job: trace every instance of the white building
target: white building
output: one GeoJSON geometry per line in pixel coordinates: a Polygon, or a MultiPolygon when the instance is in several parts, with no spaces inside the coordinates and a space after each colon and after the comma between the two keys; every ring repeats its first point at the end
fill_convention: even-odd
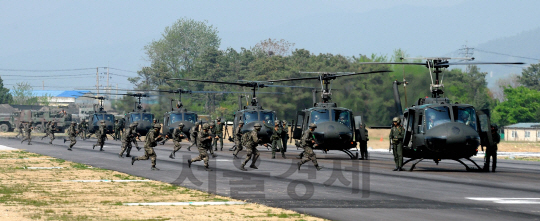
{"type": "Polygon", "coordinates": [[[540,123],[518,123],[513,125],[505,126],[504,129],[504,140],[507,141],[523,141],[536,142],[540,141],[540,123]]]}

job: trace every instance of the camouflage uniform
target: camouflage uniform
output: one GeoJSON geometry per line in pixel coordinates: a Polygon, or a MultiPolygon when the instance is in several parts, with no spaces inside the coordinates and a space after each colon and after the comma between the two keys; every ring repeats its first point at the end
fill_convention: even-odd
{"type": "Polygon", "coordinates": [[[213,144],[216,151],[217,149],[217,145],[219,139],[220,145],[220,149],[222,152],[223,148],[223,134],[224,124],[222,123],[220,118],[218,118],[217,121],[217,123],[215,127],[215,135],[219,138],[215,138],[213,144]]]}
{"type": "Polygon", "coordinates": [[[246,136],[247,140],[242,142],[247,145],[246,146],[247,154],[246,158],[242,164],[241,168],[239,169],[246,171],[245,166],[249,160],[253,158],[250,168],[258,169],[255,165],[256,162],[260,155],[259,150],[258,152],[257,147],[261,141],[258,136],[258,131],[260,130],[261,126],[260,124],[256,123],[254,127],[256,128],[250,132],[248,136],[246,136]]]}
{"type": "Polygon", "coordinates": [[[123,153],[126,152],[126,157],[131,157],[130,153],[132,148],[132,144],[131,146],[132,141],[130,140],[135,139],[136,134],[135,136],[134,131],[136,126],[134,125],[136,124],[131,124],[129,128],[123,133],[122,139],[122,143],[121,152],[119,153],[119,157],[122,158],[123,158],[123,153]]]}
{"type": "Polygon", "coordinates": [[[45,134],[41,139],[42,140],[47,137],[49,136],[50,130],[51,121],[47,122],[44,126],[44,130],[45,134]]]}
{"type": "Polygon", "coordinates": [[[403,160],[402,149],[403,151],[403,143],[402,141],[404,137],[405,131],[403,127],[398,123],[400,123],[400,119],[396,117],[397,118],[394,118],[393,122],[397,122],[397,125],[393,125],[390,132],[389,138],[392,142],[393,153],[394,155],[394,159],[396,167],[393,171],[400,171],[402,170],[403,160]]]}
{"type": "Polygon", "coordinates": [[[485,163],[483,169],[484,171],[489,172],[490,162],[492,159],[492,172],[495,172],[496,168],[497,158],[498,143],[500,142],[500,136],[497,131],[499,129],[495,126],[492,126],[491,132],[492,136],[493,144],[494,145],[486,147],[485,154],[485,163]]]}
{"type": "MultiPolygon", "coordinates": [[[[73,146],[76,144],[76,135],[77,137],[76,123],[74,122],[72,122],[71,126],[68,128],[67,133],[69,137],[70,142],[71,141],[70,145],[68,149],[69,150],[71,151],[73,146]]],[[[66,140],[64,137],[64,142],[65,144],[66,140]]]]}
{"type": "Polygon", "coordinates": [[[188,147],[188,151],[190,151],[190,148],[195,145],[197,145],[197,140],[199,129],[199,124],[198,122],[190,129],[189,134],[190,132],[190,142],[192,142],[192,144],[188,147]]]}
{"type": "Polygon", "coordinates": [[[134,127],[135,128],[131,129],[131,133],[135,136],[131,139],[130,143],[131,141],[135,146],[137,150],[138,150],[142,149],[138,146],[137,139],[140,135],[137,132],[137,128],[138,124],[139,123],[135,122],[133,123],[134,127]]]}
{"type": "Polygon", "coordinates": [[[284,156],[283,148],[281,142],[282,142],[282,138],[281,136],[283,131],[282,130],[279,126],[279,121],[276,121],[275,126],[273,129],[273,132],[271,137],[272,153],[272,159],[275,159],[275,155],[276,151],[280,151],[282,152],[282,156],[284,156]]]}
{"type": "Polygon", "coordinates": [[[87,136],[88,126],[88,122],[84,120],[79,124],[79,131],[80,137],[84,140],[86,140],[87,136]]]}
{"type": "Polygon", "coordinates": [[[120,139],[120,135],[121,125],[118,121],[119,120],[115,120],[114,129],[114,140],[118,140],[120,139]]]}
{"type": "Polygon", "coordinates": [[[208,125],[204,124],[206,125],[203,125],[203,130],[198,133],[197,140],[197,146],[199,151],[199,155],[193,159],[189,159],[188,162],[189,167],[190,167],[192,162],[202,161],[203,159],[206,170],[210,170],[209,167],[208,162],[209,158],[207,153],[208,149],[212,149],[212,139],[208,131],[208,125]]]}
{"type": "Polygon", "coordinates": [[[282,154],[283,158],[285,156],[284,153],[287,149],[287,142],[289,138],[289,128],[286,121],[283,121],[282,128],[282,136],[281,134],[282,140],[282,146],[283,144],[282,154]]]}
{"type": "Polygon", "coordinates": [[[176,152],[181,149],[181,143],[182,139],[188,138],[187,137],[182,131],[182,130],[184,126],[183,124],[179,124],[179,127],[174,129],[173,132],[172,137],[174,145],[174,149],[172,153],[171,153],[169,157],[172,159],[174,159],[175,155],[175,151],[176,152]]]}
{"type": "Polygon", "coordinates": [[[28,140],[28,145],[31,145],[31,133],[33,129],[32,124],[32,122],[29,122],[31,123],[25,125],[25,129],[24,127],[26,137],[21,141],[21,145],[24,141],[28,140]]]}
{"type": "Polygon", "coordinates": [[[318,166],[316,155],[313,150],[314,142],[315,141],[314,136],[311,130],[312,129],[316,128],[316,124],[311,124],[309,129],[305,131],[303,136],[301,140],[302,147],[304,150],[303,158],[302,159],[298,164],[298,169],[300,169],[301,165],[309,161],[312,161],[317,170],[318,170],[322,169],[318,166]]]}
{"type": "Polygon", "coordinates": [[[24,138],[24,126],[22,122],[18,125],[18,134],[14,137],[18,138],[20,134],[22,138],[23,136],[24,138]]]}
{"type": "Polygon", "coordinates": [[[360,142],[359,146],[360,145],[361,158],[359,159],[366,159],[367,161],[368,157],[367,146],[367,141],[369,140],[368,135],[368,131],[365,124],[362,124],[359,129],[360,130],[364,130],[364,132],[366,139],[365,141],[361,140],[358,142],[360,142]]]}
{"type": "Polygon", "coordinates": [[[50,140],[49,144],[52,144],[53,140],[55,140],[55,136],[54,134],[57,129],[56,124],[56,122],[52,122],[49,127],[49,136],[51,140],[50,140]]]}
{"type": "Polygon", "coordinates": [[[135,161],[142,160],[146,160],[151,159],[152,166],[151,169],[154,170],[159,170],[156,166],[155,168],[157,155],[156,154],[153,147],[157,146],[157,142],[161,141],[162,139],[161,135],[159,135],[159,130],[160,132],[161,125],[157,124],[155,124],[153,129],[152,129],[147,133],[146,138],[145,147],[144,145],[145,155],[143,156],[135,157],[132,157],[132,166],[135,161]]]}
{"type": "Polygon", "coordinates": [[[236,149],[233,155],[235,159],[236,158],[237,158],[238,153],[243,150],[243,146],[241,140],[243,134],[242,133],[241,128],[242,130],[243,123],[239,123],[239,124],[235,129],[233,133],[235,145],[236,145],[236,149]]]}
{"type": "Polygon", "coordinates": [[[96,146],[100,146],[100,151],[104,151],[103,148],[106,137],[106,130],[105,121],[102,120],[99,128],[96,132],[97,139],[98,139],[96,144],[93,145],[93,150],[96,146]]]}
{"type": "Polygon", "coordinates": [[[210,154],[214,157],[217,156],[214,153],[214,148],[212,147],[215,147],[216,152],[217,150],[217,141],[215,137],[216,137],[216,128],[214,123],[210,123],[210,127],[209,132],[211,137],[212,136],[212,144],[209,149],[210,154]]]}

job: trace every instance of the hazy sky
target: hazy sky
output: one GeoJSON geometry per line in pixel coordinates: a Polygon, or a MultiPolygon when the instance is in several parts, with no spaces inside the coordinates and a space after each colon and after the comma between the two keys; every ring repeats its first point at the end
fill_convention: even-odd
{"type": "MultiPolygon", "coordinates": [[[[220,49],[248,47],[268,38],[284,39],[314,53],[330,53],[348,56],[371,53],[390,55],[394,49],[401,48],[413,56],[451,56],[465,44],[473,46],[492,40],[516,35],[539,27],[540,19],[538,12],[540,1],[506,1],[502,0],[476,1],[436,1],[432,0],[400,1],[363,1],[353,0],[331,1],[137,1],[0,1],[0,75],[9,88],[17,82],[26,81],[40,90],[43,80],[47,90],[96,87],[96,67],[113,67],[110,84],[124,88],[129,87],[125,76],[135,76],[135,72],[148,64],[142,48],[151,41],[159,39],[164,28],[182,17],[203,20],[216,27],[222,40],[220,49]],[[12,70],[58,70],[92,68],[87,70],[43,72],[19,71],[12,70]]],[[[106,85],[105,79],[101,79],[100,85],[106,85]]]]}

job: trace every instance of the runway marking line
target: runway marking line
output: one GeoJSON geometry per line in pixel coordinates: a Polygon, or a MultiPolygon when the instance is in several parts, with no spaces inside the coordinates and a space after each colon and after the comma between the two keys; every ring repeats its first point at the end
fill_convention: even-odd
{"type": "Polygon", "coordinates": [[[494,203],[503,204],[540,204],[540,198],[492,198],[486,197],[488,198],[472,197],[465,197],[468,199],[478,201],[490,201],[494,203]]]}
{"type": "Polygon", "coordinates": [[[61,182],[81,182],[85,183],[96,182],[149,182],[153,180],[64,180],[61,182]]]}
{"type": "Polygon", "coordinates": [[[236,201],[233,201],[229,202],[163,202],[143,203],[123,203],[123,205],[134,206],[184,206],[191,205],[195,206],[206,205],[240,205],[247,204],[244,202],[236,201]]]}

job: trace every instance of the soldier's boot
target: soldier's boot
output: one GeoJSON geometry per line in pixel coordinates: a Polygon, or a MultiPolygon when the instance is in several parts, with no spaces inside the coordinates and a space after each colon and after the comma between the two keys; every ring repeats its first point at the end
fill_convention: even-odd
{"type": "Polygon", "coordinates": [[[134,156],[133,155],[131,162],[132,166],[136,160],[137,161],[136,157],[134,156]]]}
{"type": "Polygon", "coordinates": [[[275,153],[276,152],[272,151],[272,159],[275,159],[275,153]]]}
{"type": "Polygon", "coordinates": [[[233,154],[234,158],[235,159],[239,159],[239,157],[235,154],[233,154]]]}
{"type": "Polygon", "coordinates": [[[72,151],[72,148],[71,147],[66,150],[72,151]]]}
{"type": "Polygon", "coordinates": [[[190,159],[188,159],[188,167],[191,168],[192,160],[190,159]]]}
{"type": "Polygon", "coordinates": [[[137,146],[136,147],[136,148],[139,152],[141,149],[141,148],[137,146]]]}
{"type": "Polygon", "coordinates": [[[250,168],[257,169],[259,168],[257,167],[253,164],[252,165],[251,163],[250,168]]]}
{"type": "Polygon", "coordinates": [[[28,145],[32,145],[29,141],[28,145]]]}
{"type": "Polygon", "coordinates": [[[489,164],[487,163],[485,163],[483,169],[484,172],[489,172],[489,164]]]}
{"type": "Polygon", "coordinates": [[[96,144],[94,144],[93,147],[94,150],[96,145],[96,144]]]}
{"type": "Polygon", "coordinates": [[[296,158],[298,159],[302,159],[304,154],[304,152],[301,152],[296,158]]]}
{"type": "Polygon", "coordinates": [[[103,146],[102,144],[100,147],[100,151],[104,151],[103,146]]]}
{"type": "Polygon", "coordinates": [[[282,158],[286,159],[285,153],[283,151],[282,154],[282,158]]]}
{"type": "Polygon", "coordinates": [[[66,139],[64,137],[63,140],[64,142],[63,143],[67,142],[66,141],[66,139]]]}
{"type": "Polygon", "coordinates": [[[25,140],[21,140],[21,145],[24,141],[25,140]]]}
{"type": "Polygon", "coordinates": [[[205,167],[205,170],[207,171],[211,171],[213,170],[208,167],[205,167]]]}
{"type": "Polygon", "coordinates": [[[154,170],[159,171],[160,169],[154,166],[153,167],[152,165],[151,170],[154,170]]]}
{"type": "Polygon", "coordinates": [[[130,154],[126,154],[126,157],[131,157],[131,155],[130,154]]]}
{"type": "Polygon", "coordinates": [[[119,154],[119,158],[124,158],[123,154],[119,154]]]}
{"type": "Polygon", "coordinates": [[[52,144],[52,141],[50,141],[49,144],[52,144]]]}
{"type": "Polygon", "coordinates": [[[403,171],[402,167],[398,167],[397,170],[398,171],[403,171]]]}
{"type": "Polygon", "coordinates": [[[175,159],[174,155],[174,151],[170,154],[169,158],[174,159],[175,159]]]}
{"type": "Polygon", "coordinates": [[[245,165],[243,163],[240,168],[240,170],[245,171],[247,171],[247,169],[245,169],[245,165]]]}
{"type": "Polygon", "coordinates": [[[300,170],[302,164],[299,162],[297,164],[298,170],[300,170]]]}
{"type": "Polygon", "coordinates": [[[217,155],[213,153],[212,156],[212,158],[216,158],[217,156],[217,155]]]}
{"type": "Polygon", "coordinates": [[[317,164],[316,163],[315,168],[316,168],[318,172],[319,171],[323,168],[321,167],[317,164]]]}
{"type": "Polygon", "coordinates": [[[398,167],[396,166],[394,170],[393,168],[393,171],[398,171],[398,167]]]}

